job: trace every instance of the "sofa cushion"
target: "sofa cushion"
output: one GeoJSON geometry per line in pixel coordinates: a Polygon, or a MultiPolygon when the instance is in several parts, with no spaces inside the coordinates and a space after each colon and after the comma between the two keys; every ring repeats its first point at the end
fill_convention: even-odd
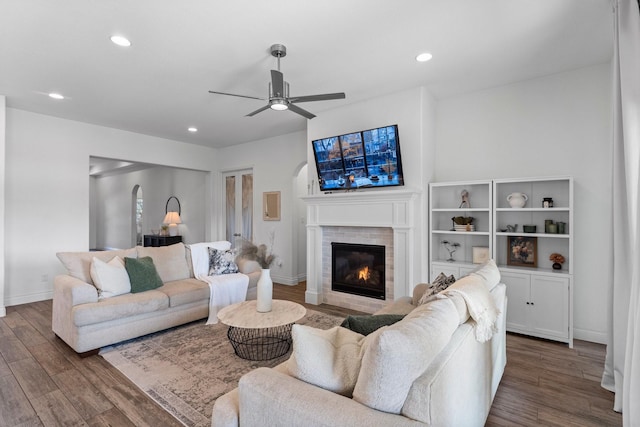
{"type": "Polygon", "coordinates": [[[151,257],[143,257],[139,258],[125,258],[125,267],[130,279],[131,285],[131,293],[137,293],[147,291],[161,287],[163,283],[158,273],[151,257]]]}
{"type": "Polygon", "coordinates": [[[292,328],[293,352],[287,363],[287,368],[290,375],[301,380],[330,391],[350,397],[357,380],[361,362],[360,350],[365,336],[341,327],[334,327],[327,330],[323,330],[307,326],[294,324],[292,328]]]}
{"type": "Polygon", "coordinates": [[[132,293],[116,296],[94,303],[90,303],[78,305],[72,308],[72,314],[75,325],[79,327],[137,315],[162,310],[167,309],[169,304],[169,297],[163,293],[155,290],[145,292],[139,293],[132,293]]]}
{"type": "Polygon", "coordinates": [[[94,257],[91,264],[90,273],[95,286],[98,290],[99,299],[109,298],[118,295],[129,293],[131,290],[131,286],[129,277],[122,259],[117,256],[107,263],[99,259],[94,257]]]}
{"type": "Polygon", "coordinates": [[[209,265],[208,275],[210,276],[214,275],[238,273],[238,267],[234,261],[234,256],[231,250],[217,250],[219,249],[208,247],[209,265]]]}
{"type": "Polygon", "coordinates": [[[136,247],[137,251],[138,257],[151,257],[156,267],[158,274],[163,282],[167,282],[190,278],[190,271],[187,262],[184,243],[178,243],[172,245],[161,247],[136,247]]]}
{"type": "Polygon", "coordinates": [[[353,399],[373,409],[396,414],[400,412],[414,380],[426,370],[433,359],[445,346],[458,326],[459,316],[454,304],[446,297],[417,307],[402,320],[390,326],[380,329],[366,337],[363,347],[363,356],[361,368],[353,393],[353,399]]]}
{"type": "Polygon", "coordinates": [[[204,300],[207,301],[209,300],[210,289],[208,284],[193,278],[175,281],[165,283],[162,287],[156,289],[169,297],[169,306],[172,307],[187,304],[204,300]]]}
{"type": "Polygon", "coordinates": [[[475,276],[479,277],[483,279],[490,293],[494,287],[500,282],[501,277],[500,272],[494,260],[490,259],[485,262],[486,263],[481,264],[468,274],[471,276],[475,276]]]}
{"type": "Polygon", "coordinates": [[[60,260],[67,270],[69,275],[90,284],[94,284],[91,277],[90,270],[91,262],[94,257],[106,262],[111,261],[115,256],[119,256],[121,258],[128,257],[135,258],[137,254],[135,247],[130,249],[109,251],[75,252],[60,252],[56,254],[59,260],[60,260]]]}
{"type": "Polygon", "coordinates": [[[382,327],[391,325],[403,319],[406,315],[398,314],[379,314],[375,315],[351,315],[347,316],[340,326],[366,336],[382,327]]]}

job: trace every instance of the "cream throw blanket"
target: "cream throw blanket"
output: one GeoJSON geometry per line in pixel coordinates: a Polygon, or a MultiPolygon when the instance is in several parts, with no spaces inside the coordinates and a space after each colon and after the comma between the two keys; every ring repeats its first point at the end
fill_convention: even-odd
{"type": "Polygon", "coordinates": [[[475,337],[478,342],[485,342],[491,339],[495,332],[497,332],[496,321],[500,312],[496,306],[494,301],[488,290],[483,278],[477,275],[472,274],[461,278],[440,294],[443,295],[451,295],[458,294],[464,299],[471,318],[476,322],[475,329],[475,337]]]}
{"type": "Polygon", "coordinates": [[[246,274],[238,273],[209,276],[209,247],[220,250],[226,250],[230,249],[230,242],[222,242],[199,243],[190,245],[192,263],[195,278],[208,283],[210,288],[209,316],[206,324],[214,324],[218,323],[217,312],[222,308],[229,305],[240,302],[245,301],[249,282],[249,278],[246,274]]]}

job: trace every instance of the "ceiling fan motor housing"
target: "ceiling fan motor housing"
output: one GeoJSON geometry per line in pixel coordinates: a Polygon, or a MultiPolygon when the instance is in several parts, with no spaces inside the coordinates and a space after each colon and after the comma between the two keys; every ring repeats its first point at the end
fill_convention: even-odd
{"type": "Polygon", "coordinates": [[[286,55],[286,48],[287,47],[282,44],[273,44],[270,49],[271,53],[271,55],[278,58],[285,57],[286,55]]]}

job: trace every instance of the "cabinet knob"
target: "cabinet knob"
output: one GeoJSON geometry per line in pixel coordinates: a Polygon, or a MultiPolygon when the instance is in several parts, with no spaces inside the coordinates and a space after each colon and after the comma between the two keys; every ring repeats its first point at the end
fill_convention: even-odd
{"type": "Polygon", "coordinates": [[[530,305],[530,302],[526,302],[527,305],[530,305]]]}

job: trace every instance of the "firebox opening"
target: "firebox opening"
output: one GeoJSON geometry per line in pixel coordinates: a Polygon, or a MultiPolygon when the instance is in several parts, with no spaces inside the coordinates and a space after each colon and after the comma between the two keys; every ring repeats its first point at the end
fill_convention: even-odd
{"type": "Polygon", "coordinates": [[[356,244],[332,242],[332,290],[384,300],[386,288],[385,277],[385,246],[356,244]]]}

